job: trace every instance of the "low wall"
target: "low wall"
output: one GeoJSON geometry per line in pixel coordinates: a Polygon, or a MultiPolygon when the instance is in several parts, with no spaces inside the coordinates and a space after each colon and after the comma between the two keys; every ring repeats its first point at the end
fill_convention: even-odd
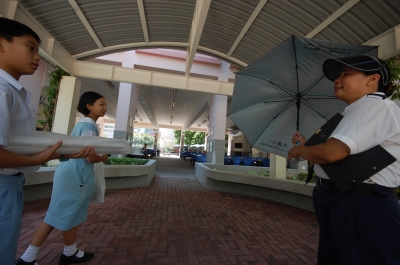
{"type": "MultiPolygon", "coordinates": [[[[195,174],[197,179],[205,189],[251,196],[278,202],[314,212],[312,197],[312,192],[315,185],[310,183],[306,185],[304,182],[282,179],[253,175],[248,174],[248,170],[259,173],[269,172],[269,168],[255,167],[218,165],[205,163],[196,163],[196,167],[195,174]]],[[[295,173],[290,170],[286,173],[294,175],[295,173]]]]}
{"type": "MultiPolygon", "coordinates": [[[[154,177],[156,162],[156,160],[149,160],[149,162],[144,165],[137,166],[123,165],[105,165],[104,173],[106,184],[106,189],[119,189],[141,187],[149,186],[154,177]]],[[[53,182],[53,178],[56,167],[43,167],[34,173],[25,175],[24,197],[24,201],[30,201],[38,199],[47,198],[51,197],[53,182]]]]}

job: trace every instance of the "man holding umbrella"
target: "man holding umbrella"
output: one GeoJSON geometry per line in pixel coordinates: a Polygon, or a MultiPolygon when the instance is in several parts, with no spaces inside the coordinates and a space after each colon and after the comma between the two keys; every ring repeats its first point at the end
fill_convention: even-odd
{"type": "Polygon", "coordinates": [[[323,66],[324,75],[334,83],[335,97],[349,104],[342,114],[343,116],[331,134],[326,136],[327,141],[314,145],[307,144],[305,137],[296,131],[291,141],[296,145],[288,153],[289,159],[302,157],[315,164],[315,172],[318,177],[313,194],[314,205],[320,225],[320,237],[318,255],[318,265],[335,265],[354,264],[370,265],[381,264],[396,265],[400,264],[400,206],[394,189],[400,185],[400,110],[391,100],[385,98],[392,94],[389,69],[384,62],[370,55],[361,55],[357,56],[331,59],[326,60],[323,66]],[[357,160],[363,153],[373,157],[372,164],[360,164],[357,160]],[[357,176],[350,176],[348,188],[341,184],[349,180],[340,176],[351,170],[358,172],[357,176]],[[334,173],[338,168],[335,163],[342,165],[340,174],[334,173]],[[372,174],[363,169],[371,167],[372,174]],[[375,162],[380,165],[375,167],[375,162]],[[347,165],[344,161],[350,161],[347,165]]]}

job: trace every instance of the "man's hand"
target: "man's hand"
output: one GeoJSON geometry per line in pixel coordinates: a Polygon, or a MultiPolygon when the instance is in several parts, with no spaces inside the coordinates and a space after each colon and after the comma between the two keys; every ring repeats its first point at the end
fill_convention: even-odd
{"type": "Polygon", "coordinates": [[[335,162],[343,159],[350,154],[350,148],[344,143],[339,140],[334,138],[330,138],[326,143],[310,146],[301,145],[297,146],[297,145],[291,148],[288,153],[288,158],[290,159],[294,158],[298,159],[300,156],[309,161],[318,164],[326,164],[335,162]]]}
{"type": "Polygon", "coordinates": [[[297,131],[296,132],[293,136],[292,139],[292,143],[295,145],[304,145],[306,141],[307,141],[305,137],[297,131]]]}
{"type": "Polygon", "coordinates": [[[295,146],[291,148],[288,153],[288,158],[289,160],[294,159],[298,160],[300,158],[300,154],[299,152],[301,148],[301,146],[295,146]]]}

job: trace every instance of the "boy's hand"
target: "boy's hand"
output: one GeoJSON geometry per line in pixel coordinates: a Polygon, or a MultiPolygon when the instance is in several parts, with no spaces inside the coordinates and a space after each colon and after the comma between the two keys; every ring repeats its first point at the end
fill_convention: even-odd
{"type": "Polygon", "coordinates": [[[65,158],[72,159],[82,158],[90,156],[95,154],[94,149],[94,147],[84,147],[79,153],[66,155],[65,154],[65,158]]]}
{"type": "Polygon", "coordinates": [[[62,145],[62,141],[58,141],[56,144],[45,150],[32,156],[35,162],[34,161],[34,165],[39,165],[44,163],[48,161],[56,158],[60,156],[57,154],[56,153],[57,149],[62,145]]]}

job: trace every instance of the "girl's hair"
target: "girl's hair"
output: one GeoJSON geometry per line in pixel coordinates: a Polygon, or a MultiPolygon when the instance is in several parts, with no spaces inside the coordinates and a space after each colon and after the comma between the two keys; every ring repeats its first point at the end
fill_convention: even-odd
{"type": "Polygon", "coordinates": [[[92,105],[99,99],[104,97],[96,92],[90,91],[82,94],[79,101],[78,108],[77,106],[78,111],[84,115],[88,115],[90,112],[86,105],[88,105],[86,104],[92,105]]]}
{"type": "Polygon", "coordinates": [[[378,59],[380,63],[383,67],[382,66],[382,70],[378,71],[371,72],[363,71],[367,76],[369,75],[376,74],[380,75],[380,77],[378,85],[378,92],[382,92],[388,97],[392,95],[393,91],[393,86],[392,88],[393,83],[390,81],[391,79],[391,73],[387,64],[382,60],[378,59]],[[382,71],[385,71],[387,74],[386,78],[389,80],[384,84],[384,78],[382,75],[382,71]]]}

